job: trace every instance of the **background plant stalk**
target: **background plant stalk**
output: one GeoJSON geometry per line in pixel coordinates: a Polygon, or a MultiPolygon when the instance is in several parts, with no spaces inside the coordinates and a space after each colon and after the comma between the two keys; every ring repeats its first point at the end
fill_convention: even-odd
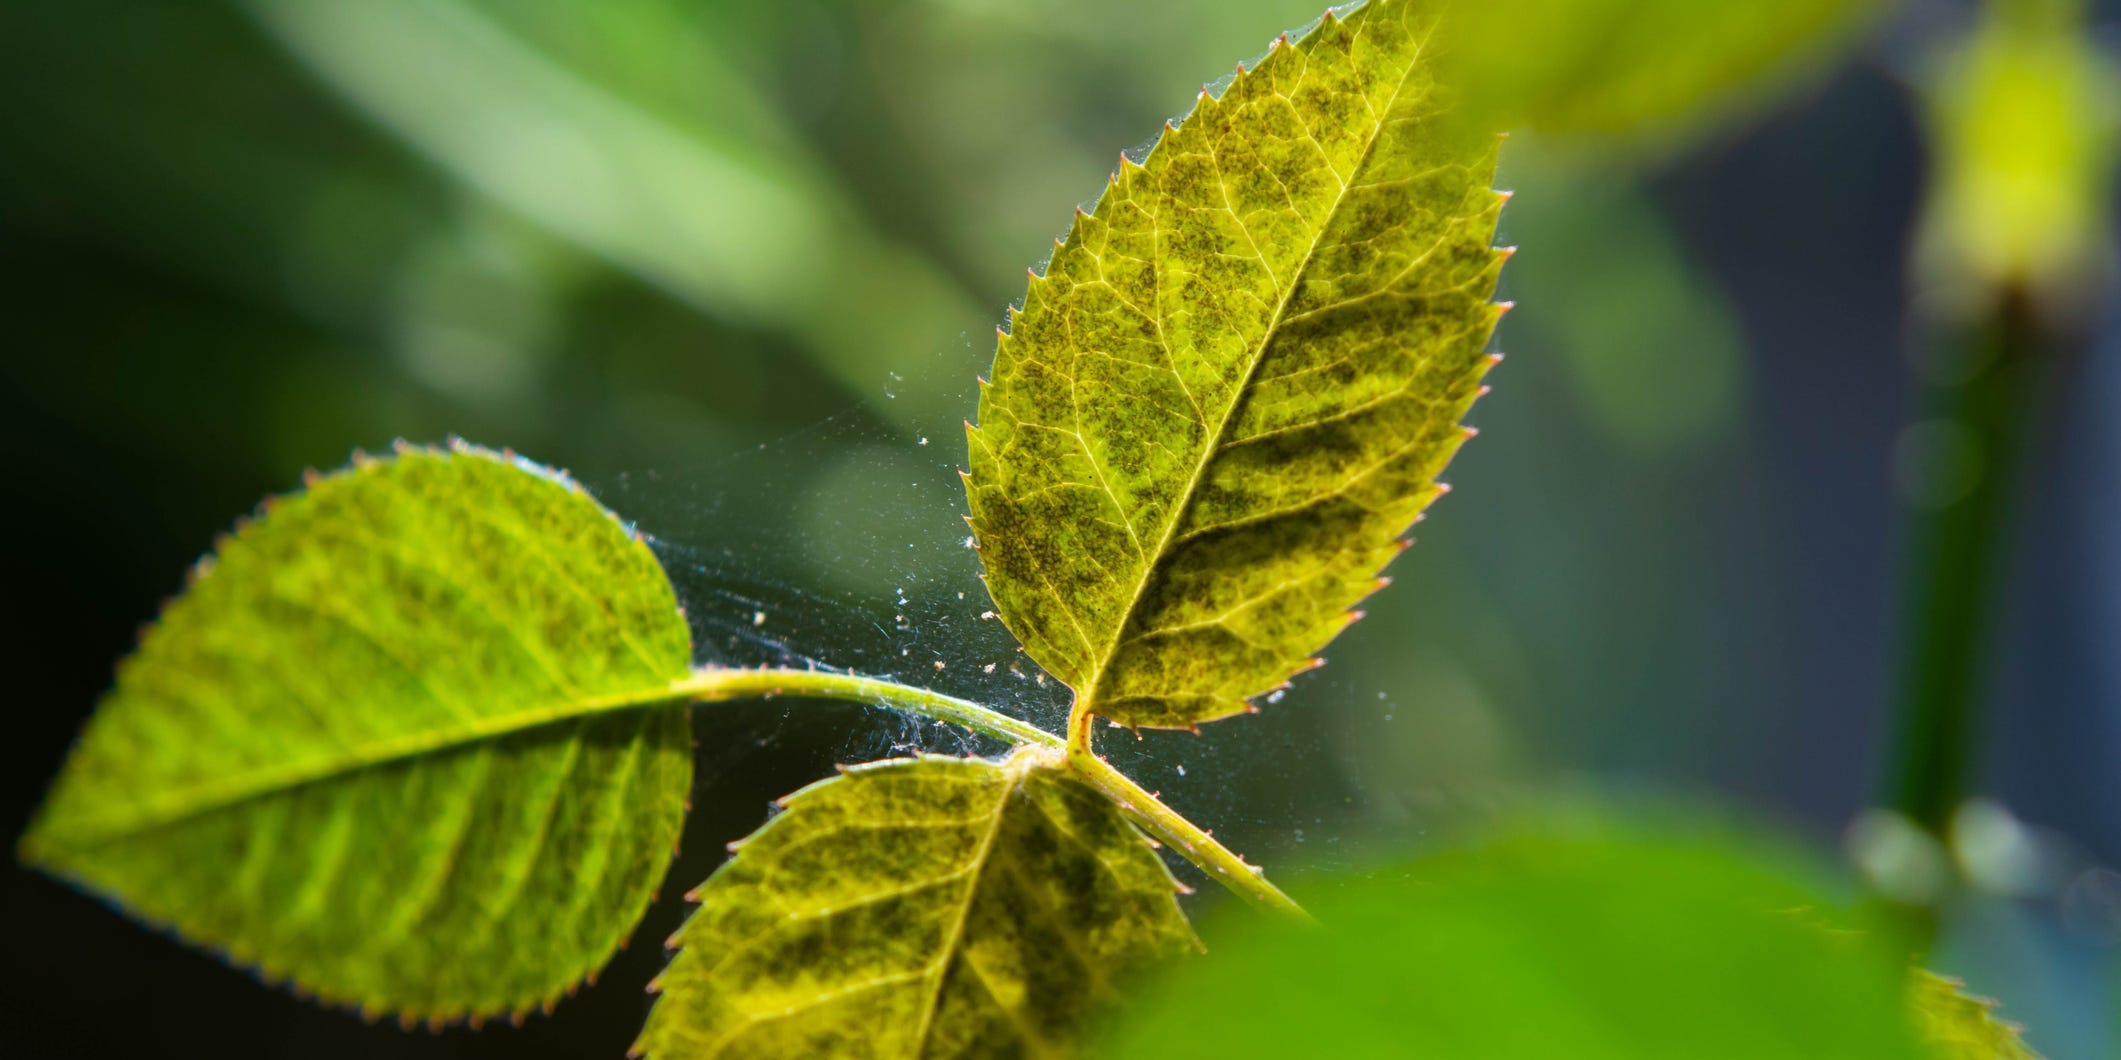
{"type": "MultiPolygon", "coordinates": [[[[2017,483],[2018,456],[2035,403],[2037,384],[2060,339],[2030,296],[2014,288],[1999,297],[1990,311],[1962,323],[1941,322],[1938,370],[1924,386],[1916,407],[1919,427],[1935,426],[1956,442],[1902,453],[1903,472],[1913,484],[1907,521],[1901,657],[1895,741],[1887,796],[1891,807],[1942,843],[1949,843],[1952,816],[1966,798],[1972,783],[1994,643],[1992,615],[2008,551],[2010,500],[2017,483]]],[[[1926,951],[1937,932],[1935,902],[1911,908],[1909,944],[1926,951]]]]}

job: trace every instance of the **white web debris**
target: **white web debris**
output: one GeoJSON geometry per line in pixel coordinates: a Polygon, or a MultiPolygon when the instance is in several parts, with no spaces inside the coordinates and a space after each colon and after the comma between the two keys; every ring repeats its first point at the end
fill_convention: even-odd
{"type": "MultiPolygon", "coordinates": [[[[1002,625],[978,617],[990,604],[963,521],[962,449],[938,444],[962,416],[901,430],[858,408],[764,443],[740,442],[725,455],[697,468],[661,468],[591,484],[601,501],[640,524],[671,580],[691,628],[696,665],[851,672],[967,699],[1057,732],[1065,722],[1066,688],[1032,683],[1026,670],[1006,663],[1017,642],[1002,625]]],[[[813,733],[839,733],[830,757],[843,763],[921,751],[994,754],[1004,749],[997,740],[891,709],[816,705],[789,698],[758,709],[792,718],[832,717],[829,726],[789,725],[766,739],[814,739],[813,733]]],[[[916,372],[888,372],[888,389],[929,385],[916,372]]],[[[970,406],[973,371],[950,375],[970,406]]],[[[700,718],[702,747],[710,743],[711,711],[700,718]]]]}

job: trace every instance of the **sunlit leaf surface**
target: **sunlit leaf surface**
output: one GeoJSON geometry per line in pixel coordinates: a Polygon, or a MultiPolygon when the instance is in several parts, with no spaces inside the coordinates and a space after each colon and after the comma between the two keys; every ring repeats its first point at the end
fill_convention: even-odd
{"type": "Polygon", "coordinates": [[[1162,138],[1141,165],[1125,160],[1093,212],[1080,215],[1002,337],[969,446],[971,519],[998,611],[1034,658],[1077,691],[1077,707],[1129,725],[1183,727],[1247,710],[1247,699],[1280,686],[1351,620],[1350,606],[1380,585],[1376,572],[1402,548],[1399,536],[1439,491],[1434,478],[1465,436],[1458,423],[1490,361],[1480,352],[1500,311],[1490,300],[1503,255],[1489,246],[1503,198],[1490,189],[1494,142],[1462,137],[1448,120],[1422,48],[1431,30],[1422,5],[1379,0],[1344,17],[1329,16],[1301,40],[1286,39],[1162,138]]]}
{"type": "Polygon", "coordinates": [[[604,963],[640,916],[669,863],[689,786],[691,749],[684,705],[654,706],[689,666],[689,637],[665,577],[645,545],[571,482],[538,466],[460,444],[444,451],[411,448],[316,481],[225,539],[120,670],[22,845],[26,858],[184,936],[329,1000],[427,1020],[509,1012],[552,1000],[604,963]]]}
{"type": "Polygon", "coordinates": [[[1072,1041],[1087,1011],[1117,997],[1121,974],[1194,944],[1175,899],[1176,885],[1155,853],[1109,800],[1046,762],[1038,752],[1023,751],[1004,763],[937,757],[870,763],[788,797],[785,812],[736,847],[736,856],[695,893],[701,907],[672,941],[683,948],[658,980],[659,997],[637,1049],[653,1058],[758,1057],[962,1057],[1051,1055],[1072,1041]]]}

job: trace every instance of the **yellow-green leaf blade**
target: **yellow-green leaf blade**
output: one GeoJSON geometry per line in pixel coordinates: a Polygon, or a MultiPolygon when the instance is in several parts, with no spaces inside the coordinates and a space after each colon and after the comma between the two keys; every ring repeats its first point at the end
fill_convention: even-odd
{"type": "Polygon", "coordinates": [[[1489,362],[1480,352],[1500,310],[1489,301],[1503,255],[1489,247],[1502,198],[1490,189],[1495,145],[1452,128],[1423,50],[1431,28],[1418,5],[1377,0],[1344,18],[1329,16],[1303,40],[1278,42],[1261,63],[1166,134],[1141,166],[1125,161],[1093,214],[1081,215],[1001,340],[970,443],[968,489],[973,527],[998,611],[1035,659],[1077,691],[1077,708],[1131,725],[1186,726],[1247,710],[1246,700],[1283,684],[1350,620],[1348,608],[1378,585],[1375,574],[1400,548],[1398,537],[1439,490],[1433,480],[1464,436],[1457,424],[1489,362]]]}
{"type": "Polygon", "coordinates": [[[645,545],[572,483],[527,463],[461,444],[445,452],[412,448],[317,481],[227,537],[124,663],[21,845],[26,859],[114,899],[136,914],[329,1000],[426,1019],[518,1011],[551,1000],[603,963],[637,920],[665,870],[681,819],[691,773],[687,716],[667,690],[689,670],[689,636],[666,579],[645,545]]]}
{"type": "Polygon", "coordinates": [[[671,942],[682,948],[656,983],[660,996],[635,1050],[652,1058],[1051,1055],[1070,1043],[1089,1007],[1114,999],[1114,977],[1195,943],[1164,865],[1108,800],[1028,749],[1002,763],[938,757],[871,763],[790,796],[785,813],[735,847],[737,855],[696,892],[701,906],[671,942]]]}

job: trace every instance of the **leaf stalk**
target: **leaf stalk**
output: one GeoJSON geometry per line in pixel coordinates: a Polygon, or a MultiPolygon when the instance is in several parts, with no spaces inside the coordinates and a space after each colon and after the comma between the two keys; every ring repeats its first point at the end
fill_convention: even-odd
{"type": "Polygon", "coordinates": [[[1314,919],[1292,899],[1264,877],[1263,870],[1248,863],[1104,760],[1084,748],[1079,752],[1071,747],[1068,759],[1069,767],[1087,782],[1118,803],[1122,812],[1156,839],[1172,847],[1209,876],[1257,907],[1307,922],[1314,919]]]}
{"type": "Polygon", "coordinates": [[[703,667],[672,687],[676,694],[701,703],[785,695],[858,702],[898,710],[965,727],[1014,744],[1040,746],[1059,752],[1065,745],[1061,739],[1029,723],[967,700],[882,679],[831,671],[773,669],[732,669],[703,667]]]}
{"type": "Polygon", "coordinates": [[[1064,753],[1068,768],[1085,782],[1114,801],[1125,815],[1157,840],[1173,848],[1215,880],[1256,906],[1308,921],[1310,915],[1252,866],[1091,751],[1088,714],[1070,720],[1071,741],[976,703],[929,690],[902,685],[887,680],[833,671],[702,667],[671,687],[674,694],[700,703],[785,695],[858,702],[899,710],[961,726],[1015,744],[1064,753]]]}

